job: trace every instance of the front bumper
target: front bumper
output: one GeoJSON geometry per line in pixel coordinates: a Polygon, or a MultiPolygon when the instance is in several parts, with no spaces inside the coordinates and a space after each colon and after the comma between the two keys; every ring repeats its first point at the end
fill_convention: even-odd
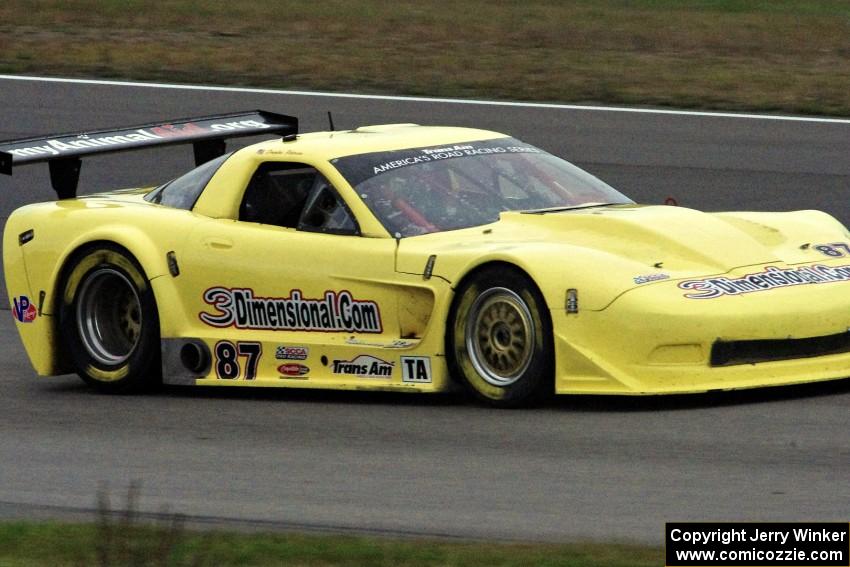
{"type": "Polygon", "coordinates": [[[552,310],[556,359],[556,393],[645,394],[686,393],[749,388],[802,383],[850,377],[850,353],[838,348],[826,354],[806,350],[814,341],[795,340],[845,334],[850,328],[850,281],[765,290],[761,292],[699,300],[686,298],[675,281],[664,281],[631,289],[602,311],[583,311],[570,315],[561,310],[552,310]],[[717,356],[712,362],[712,349],[717,341],[783,341],[758,344],[763,356],[718,364],[717,356]],[[783,345],[784,351],[777,354],[778,360],[768,360],[775,345],[783,345]],[[788,345],[794,353],[799,343],[799,353],[788,356],[788,345]]]}

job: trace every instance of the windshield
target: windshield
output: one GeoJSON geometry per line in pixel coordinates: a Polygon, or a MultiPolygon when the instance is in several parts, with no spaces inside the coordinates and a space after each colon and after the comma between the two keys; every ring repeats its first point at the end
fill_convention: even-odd
{"type": "Polygon", "coordinates": [[[566,161],[513,138],[502,138],[458,144],[356,155],[331,160],[333,164],[355,189],[361,198],[389,232],[397,238],[482,225],[496,221],[502,211],[575,208],[604,204],[624,204],[632,201],[608,185],[566,161]]]}

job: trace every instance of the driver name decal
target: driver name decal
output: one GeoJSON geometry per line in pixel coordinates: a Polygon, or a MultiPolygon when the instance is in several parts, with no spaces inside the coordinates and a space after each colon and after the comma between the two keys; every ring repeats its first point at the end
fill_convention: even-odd
{"type": "Polygon", "coordinates": [[[679,288],[690,291],[683,296],[690,299],[710,299],[723,296],[731,296],[763,291],[772,289],[802,285],[822,284],[835,282],[850,281],[850,265],[831,267],[820,264],[806,266],[794,267],[783,269],[772,266],[766,267],[763,271],[744,275],[737,278],[717,277],[682,281],[678,284],[679,288]]]}
{"type": "Polygon", "coordinates": [[[301,291],[296,289],[291,290],[288,297],[255,297],[252,288],[211,287],[204,292],[203,299],[215,312],[201,311],[198,318],[208,325],[219,328],[232,326],[241,329],[302,331],[382,333],[382,325],[379,307],[375,301],[355,299],[349,291],[326,291],[323,298],[304,298],[301,291]]]}

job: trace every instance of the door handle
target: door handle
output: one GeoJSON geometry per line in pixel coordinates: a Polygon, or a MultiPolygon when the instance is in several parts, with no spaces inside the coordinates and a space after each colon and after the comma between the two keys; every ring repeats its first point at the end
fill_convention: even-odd
{"type": "Polygon", "coordinates": [[[233,243],[230,239],[219,237],[209,237],[204,240],[205,245],[210,248],[220,250],[229,249],[233,247],[233,243]]]}

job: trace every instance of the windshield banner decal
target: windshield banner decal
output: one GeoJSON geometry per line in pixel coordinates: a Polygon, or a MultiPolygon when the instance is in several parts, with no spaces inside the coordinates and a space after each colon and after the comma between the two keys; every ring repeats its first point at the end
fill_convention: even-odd
{"type": "Polygon", "coordinates": [[[352,186],[356,186],[366,180],[387,172],[414,165],[458,158],[490,154],[543,153],[540,149],[510,137],[489,140],[475,141],[436,146],[362,154],[333,159],[331,163],[339,170],[352,186]]]}

